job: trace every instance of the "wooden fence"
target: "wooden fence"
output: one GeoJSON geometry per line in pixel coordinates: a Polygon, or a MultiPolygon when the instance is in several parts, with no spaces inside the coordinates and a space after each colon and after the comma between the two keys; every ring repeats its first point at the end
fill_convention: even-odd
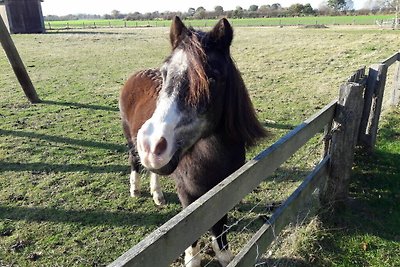
{"type": "MultiPolygon", "coordinates": [[[[284,162],[315,135],[325,129],[326,138],[324,158],[320,162],[283,204],[276,210],[272,216],[256,233],[235,257],[228,267],[239,266],[247,267],[255,265],[259,257],[268,247],[283,228],[296,219],[297,211],[317,188],[321,191],[321,202],[327,207],[334,207],[344,201],[347,197],[350,174],[353,161],[355,147],[357,143],[363,145],[367,150],[372,150],[376,140],[376,136],[388,68],[396,62],[400,61],[400,54],[397,53],[380,64],[372,66],[365,76],[365,68],[358,70],[340,89],[339,99],[333,101],[261,153],[189,206],[156,230],[113,262],[109,266],[135,266],[139,267],[156,266],[169,266],[185,249],[202,235],[226,213],[269,176],[284,162]]],[[[398,64],[395,74],[394,88],[391,92],[391,105],[397,105],[399,101],[400,85],[400,64],[398,64]]]]}

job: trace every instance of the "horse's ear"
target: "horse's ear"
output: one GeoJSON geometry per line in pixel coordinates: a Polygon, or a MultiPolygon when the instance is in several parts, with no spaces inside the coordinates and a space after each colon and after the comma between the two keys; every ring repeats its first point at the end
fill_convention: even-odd
{"type": "Polygon", "coordinates": [[[227,19],[223,18],[222,19],[218,21],[218,22],[211,31],[210,34],[211,38],[223,49],[228,49],[231,44],[233,37],[233,30],[230,24],[227,19]]]}
{"type": "Polygon", "coordinates": [[[182,40],[187,33],[188,30],[181,20],[178,16],[175,16],[172,21],[170,32],[170,41],[173,49],[175,49],[182,40]]]}

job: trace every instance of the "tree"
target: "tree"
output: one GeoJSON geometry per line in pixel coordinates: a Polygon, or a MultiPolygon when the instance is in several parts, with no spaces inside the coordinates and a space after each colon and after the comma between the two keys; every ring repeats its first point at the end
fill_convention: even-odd
{"type": "Polygon", "coordinates": [[[258,10],[258,6],[256,5],[252,5],[249,7],[249,11],[254,12],[256,12],[258,10]]]}
{"type": "Polygon", "coordinates": [[[111,11],[111,15],[114,19],[118,19],[121,13],[119,13],[121,12],[117,10],[113,10],[111,11]]]}
{"type": "Polygon", "coordinates": [[[281,4],[277,3],[275,3],[271,5],[271,9],[274,10],[278,10],[282,8],[281,4]]]}
{"type": "Polygon", "coordinates": [[[336,11],[341,11],[345,9],[346,4],[346,0],[328,0],[327,5],[332,8],[336,11]]]}
{"type": "Polygon", "coordinates": [[[306,15],[310,15],[315,14],[315,12],[310,3],[308,3],[304,5],[303,9],[303,13],[306,15]]]}
{"type": "Polygon", "coordinates": [[[400,3],[400,1],[398,0],[376,0],[376,4],[381,8],[379,9],[396,10],[398,11],[400,3]]]}
{"type": "Polygon", "coordinates": [[[236,18],[242,18],[243,16],[243,8],[239,6],[237,6],[235,10],[233,12],[233,17],[236,18]]]}
{"type": "Polygon", "coordinates": [[[197,19],[205,19],[206,17],[206,9],[203,7],[201,6],[197,8],[195,13],[194,16],[197,19]]]}
{"type": "Polygon", "coordinates": [[[304,6],[302,4],[298,4],[299,3],[295,4],[292,4],[288,9],[289,14],[293,16],[300,16],[303,12],[304,6]]]}
{"type": "Polygon", "coordinates": [[[193,8],[189,8],[188,11],[189,16],[193,16],[196,12],[197,11],[193,8]]]}
{"type": "Polygon", "coordinates": [[[268,13],[268,12],[270,9],[271,8],[270,5],[263,5],[259,7],[258,12],[262,13],[263,14],[268,13]]]}
{"type": "Polygon", "coordinates": [[[346,4],[345,5],[344,10],[348,11],[350,10],[354,10],[354,4],[353,0],[346,0],[346,4]]]}
{"type": "Polygon", "coordinates": [[[214,10],[217,16],[218,16],[222,15],[224,11],[223,7],[218,5],[219,6],[215,6],[214,10]]]}

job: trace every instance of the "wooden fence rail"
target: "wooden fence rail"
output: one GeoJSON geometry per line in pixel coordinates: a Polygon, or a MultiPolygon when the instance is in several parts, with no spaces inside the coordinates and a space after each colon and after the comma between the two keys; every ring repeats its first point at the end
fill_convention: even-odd
{"type": "MultiPolygon", "coordinates": [[[[382,62],[383,63],[372,65],[369,69],[369,71],[364,98],[364,104],[358,140],[359,144],[366,148],[366,150],[372,151],[375,145],[378,129],[379,120],[381,111],[382,110],[383,96],[385,88],[388,69],[391,66],[395,63],[400,61],[400,53],[397,53],[392,56],[382,62]]],[[[394,87],[391,93],[391,105],[394,106],[398,104],[400,89],[400,66],[398,65],[395,71],[394,82],[394,87]]]]}
{"type": "MultiPolygon", "coordinates": [[[[386,77],[388,67],[399,61],[399,52],[380,64],[370,67],[368,77],[364,76],[365,68],[361,69],[355,73],[345,85],[341,86],[339,99],[333,101],[243,166],[212,189],[144,239],[113,262],[108,266],[130,266],[143,267],[158,266],[162,267],[167,266],[174,260],[189,246],[263,181],[318,132],[325,128],[325,133],[331,133],[331,141],[326,143],[326,150],[324,158],[305,180],[273,215],[269,221],[259,229],[253,237],[237,255],[228,267],[239,266],[246,267],[254,265],[258,258],[272,242],[277,234],[289,223],[295,218],[296,211],[304,202],[307,197],[318,187],[322,192],[321,200],[324,205],[343,200],[347,196],[350,173],[354,155],[354,150],[357,140],[368,147],[373,147],[375,141],[386,77]],[[370,139],[374,134],[375,139],[370,139]]],[[[398,97],[400,88],[400,66],[395,75],[395,83],[392,94],[398,97]]]]}

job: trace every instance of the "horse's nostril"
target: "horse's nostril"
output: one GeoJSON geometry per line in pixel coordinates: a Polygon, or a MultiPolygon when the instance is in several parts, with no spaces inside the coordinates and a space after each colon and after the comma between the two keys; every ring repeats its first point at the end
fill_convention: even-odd
{"type": "Polygon", "coordinates": [[[167,148],[167,144],[168,146],[166,139],[163,137],[161,137],[156,146],[154,150],[154,154],[158,156],[164,153],[167,148]]]}

